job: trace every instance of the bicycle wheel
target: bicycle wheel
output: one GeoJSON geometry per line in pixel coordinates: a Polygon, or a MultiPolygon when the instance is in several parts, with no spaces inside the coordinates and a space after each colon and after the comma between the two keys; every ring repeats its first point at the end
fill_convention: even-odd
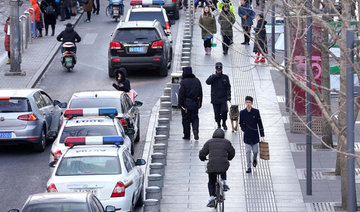
{"type": "Polygon", "coordinates": [[[218,207],[217,211],[222,212],[224,212],[224,200],[222,196],[221,196],[218,202],[218,207]]]}
{"type": "Polygon", "coordinates": [[[220,199],[221,199],[220,196],[220,186],[218,182],[216,182],[216,190],[215,203],[215,207],[216,211],[218,211],[218,207],[220,199]]]}

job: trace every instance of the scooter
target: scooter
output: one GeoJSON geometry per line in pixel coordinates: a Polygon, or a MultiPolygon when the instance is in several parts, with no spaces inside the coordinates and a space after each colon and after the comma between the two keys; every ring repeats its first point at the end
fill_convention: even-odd
{"type": "Polygon", "coordinates": [[[76,47],[74,43],[72,42],[66,42],[62,44],[63,51],[62,55],[61,60],[63,67],[67,69],[67,71],[71,71],[74,67],[76,63],[77,57],[76,59],[76,54],[75,49],[76,47]]]}
{"type": "Polygon", "coordinates": [[[106,14],[107,16],[111,16],[117,23],[121,15],[123,15],[124,11],[124,7],[123,0],[109,0],[109,4],[106,9],[106,14]]]}

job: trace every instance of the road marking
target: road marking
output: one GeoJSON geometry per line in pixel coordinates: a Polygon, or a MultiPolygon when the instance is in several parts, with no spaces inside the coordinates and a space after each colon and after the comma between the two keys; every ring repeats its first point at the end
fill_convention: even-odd
{"type": "Polygon", "coordinates": [[[96,39],[98,35],[98,33],[87,33],[84,38],[81,42],[82,45],[92,45],[94,44],[96,39]]]}

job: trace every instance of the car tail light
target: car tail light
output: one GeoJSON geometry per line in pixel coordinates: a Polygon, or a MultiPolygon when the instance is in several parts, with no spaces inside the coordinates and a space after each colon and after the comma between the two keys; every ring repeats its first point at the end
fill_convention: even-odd
{"type": "Polygon", "coordinates": [[[10,97],[0,97],[1,100],[6,100],[10,99],[10,97]]]}
{"type": "Polygon", "coordinates": [[[165,22],[166,26],[166,29],[169,34],[170,29],[170,25],[168,21],[165,22]]]}
{"type": "Polygon", "coordinates": [[[124,119],[119,119],[120,124],[123,126],[127,126],[127,121],[124,119]]]}
{"type": "Polygon", "coordinates": [[[57,188],[56,188],[55,184],[50,184],[47,188],[47,192],[58,192],[57,188]]]}
{"type": "Polygon", "coordinates": [[[17,119],[25,121],[34,121],[38,120],[38,119],[35,114],[29,114],[25,115],[22,115],[18,116],[18,118],[17,119]]]}
{"type": "Polygon", "coordinates": [[[63,153],[59,150],[55,152],[54,155],[54,161],[58,161],[60,158],[62,154],[63,153]]]}
{"type": "Polygon", "coordinates": [[[163,48],[163,44],[162,40],[158,41],[153,42],[151,48],[163,48]]]}
{"type": "Polygon", "coordinates": [[[124,197],[125,195],[125,187],[124,185],[120,180],[116,185],[112,193],[111,197],[124,197]]]}
{"type": "Polygon", "coordinates": [[[120,62],[120,59],[119,58],[115,58],[111,60],[114,62],[120,62]]]}
{"type": "Polygon", "coordinates": [[[118,42],[111,42],[110,45],[110,49],[121,49],[121,44],[118,42]]]}

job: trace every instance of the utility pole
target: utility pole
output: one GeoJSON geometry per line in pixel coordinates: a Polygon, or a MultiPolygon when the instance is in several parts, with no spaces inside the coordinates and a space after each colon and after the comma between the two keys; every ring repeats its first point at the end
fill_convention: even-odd
{"type": "Polygon", "coordinates": [[[275,4],[273,0],[272,5],[272,58],[275,59],[275,4]]]}
{"type": "MultiPolygon", "coordinates": [[[[306,191],[307,195],[312,195],[312,136],[310,130],[308,130],[312,128],[312,98],[311,96],[307,91],[306,96],[306,121],[307,125],[306,132],[306,191]]],[[[306,67],[307,85],[308,88],[312,89],[311,79],[312,65],[312,19],[311,14],[308,14],[307,23],[307,29],[308,27],[307,36],[307,51],[308,57],[307,61],[308,63],[306,67]]],[[[312,9],[312,0],[307,0],[307,6],[309,11],[313,10],[312,9]]]]}
{"type": "MultiPolygon", "coordinates": [[[[288,65],[288,56],[289,58],[288,49],[288,40],[289,42],[288,35],[288,20],[289,22],[287,7],[284,6],[284,16],[285,14],[284,23],[284,60],[285,72],[288,73],[287,67],[288,65]]],[[[289,100],[289,81],[286,76],[285,79],[285,103],[286,111],[289,112],[289,105],[290,107],[289,100]]],[[[286,0],[286,3],[288,3],[288,0],[286,0]]]]}
{"type": "Polygon", "coordinates": [[[11,7],[10,12],[10,58],[11,62],[10,71],[5,73],[5,75],[25,75],[25,72],[23,72],[22,73],[20,63],[21,65],[21,49],[20,34],[19,13],[19,6],[23,5],[23,0],[10,0],[9,3],[11,7]]]}
{"type": "MultiPolygon", "coordinates": [[[[360,43],[360,40],[354,40],[354,30],[346,30],[346,43],[348,58],[346,58],[346,115],[347,125],[346,129],[347,147],[347,153],[354,154],[354,93],[355,87],[358,92],[359,86],[354,86],[354,71],[353,67],[354,55],[354,44],[360,43]]],[[[355,178],[355,168],[354,157],[350,156],[346,156],[347,160],[347,180],[348,204],[347,204],[349,212],[356,211],[356,201],[355,178]]]]}

